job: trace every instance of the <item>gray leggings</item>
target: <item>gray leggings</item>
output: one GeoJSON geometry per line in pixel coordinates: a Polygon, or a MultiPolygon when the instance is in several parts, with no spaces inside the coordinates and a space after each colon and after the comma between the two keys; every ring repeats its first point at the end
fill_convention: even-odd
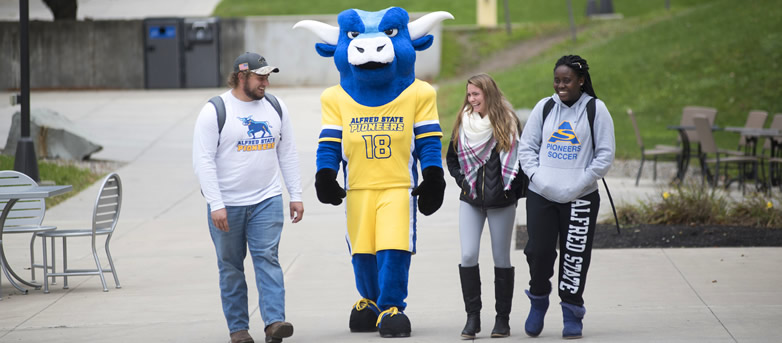
{"type": "Polygon", "coordinates": [[[503,208],[485,209],[471,205],[460,200],[459,221],[459,226],[461,246],[461,267],[472,267],[477,265],[479,258],[480,240],[485,221],[488,217],[494,266],[500,268],[510,268],[510,250],[513,227],[515,222],[516,206],[512,205],[503,208]]]}

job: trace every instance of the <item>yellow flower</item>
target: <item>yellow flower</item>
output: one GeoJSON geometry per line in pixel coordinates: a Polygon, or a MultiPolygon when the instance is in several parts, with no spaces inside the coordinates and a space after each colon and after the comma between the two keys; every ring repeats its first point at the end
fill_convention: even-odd
{"type": "Polygon", "coordinates": [[[767,209],[771,209],[773,207],[773,203],[770,201],[768,201],[767,204],[767,209]]]}
{"type": "Polygon", "coordinates": [[[671,195],[670,193],[666,191],[667,192],[665,192],[662,194],[663,198],[667,200],[671,195]]]}

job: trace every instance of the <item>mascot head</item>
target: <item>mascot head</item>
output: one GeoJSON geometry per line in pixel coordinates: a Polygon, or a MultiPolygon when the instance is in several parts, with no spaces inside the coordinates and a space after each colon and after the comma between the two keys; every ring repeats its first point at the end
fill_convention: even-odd
{"type": "Polygon", "coordinates": [[[353,9],[346,10],[338,15],[339,28],[317,21],[302,20],[293,26],[308,29],[317,35],[324,43],[316,43],[316,50],[322,57],[334,57],[335,64],[340,73],[340,85],[357,102],[366,106],[377,106],[385,104],[393,100],[415,80],[414,66],[416,58],[415,51],[421,51],[430,47],[434,38],[427,33],[442,20],[454,18],[450,13],[441,11],[430,13],[410,23],[407,11],[397,7],[391,7],[377,12],[369,12],[353,9]]]}

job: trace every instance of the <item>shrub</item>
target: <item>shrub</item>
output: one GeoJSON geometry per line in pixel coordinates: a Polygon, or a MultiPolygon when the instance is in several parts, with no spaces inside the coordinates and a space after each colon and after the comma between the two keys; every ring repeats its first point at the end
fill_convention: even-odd
{"type": "Polygon", "coordinates": [[[616,210],[622,225],[654,224],[671,225],[725,225],[776,228],[782,228],[782,208],[779,194],[770,196],[759,193],[752,193],[742,197],[731,197],[723,191],[707,187],[701,187],[699,183],[689,183],[684,185],[677,186],[669,191],[664,191],[658,196],[650,197],[635,204],[620,205],[616,210]]]}

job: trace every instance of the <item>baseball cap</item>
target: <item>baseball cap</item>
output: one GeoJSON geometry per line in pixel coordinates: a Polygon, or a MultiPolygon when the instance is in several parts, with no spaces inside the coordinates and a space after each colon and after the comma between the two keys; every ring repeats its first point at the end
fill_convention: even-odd
{"type": "Polygon", "coordinates": [[[235,59],[234,64],[234,72],[238,72],[248,70],[260,75],[267,75],[273,72],[279,72],[279,69],[277,67],[269,66],[264,57],[256,53],[246,52],[235,59]]]}

